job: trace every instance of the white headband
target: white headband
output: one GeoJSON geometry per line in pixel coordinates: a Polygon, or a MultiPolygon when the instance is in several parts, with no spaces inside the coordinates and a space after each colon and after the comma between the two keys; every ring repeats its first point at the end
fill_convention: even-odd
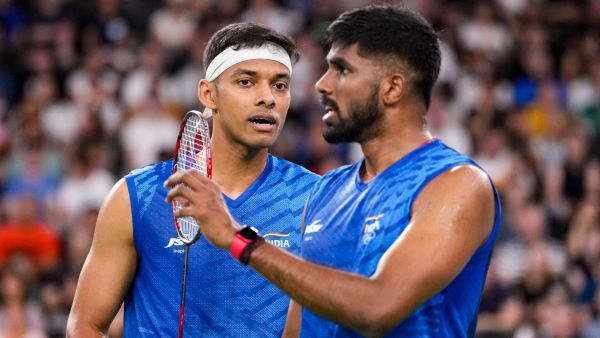
{"type": "MultiPolygon", "coordinates": [[[[241,62],[249,60],[262,59],[277,61],[285,66],[289,71],[291,76],[292,70],[292,66],[290,58],[287,52],[280,46],[276,44],[268,42],[257,48],[243,48],[236,50],[231,47],[224,50],[213,59],[207,68],[205,79],[209,81],[213,81],[225,71],[232,66],[241,62]]],[[[206,107],[202,115],[206,118],[209,118],[212,114],[212,110],[206,107]]]]}

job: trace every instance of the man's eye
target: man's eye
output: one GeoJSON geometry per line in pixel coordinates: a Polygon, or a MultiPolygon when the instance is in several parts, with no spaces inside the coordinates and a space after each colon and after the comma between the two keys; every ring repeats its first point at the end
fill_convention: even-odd
{"type": "Polygon", "coordinates": [[[277,83],[274,85],[277,90],[286,90],[288,88],[288,84],[287,83],[283,83],[279,82],[281,83],[277,83]]]}
{"type": "Polygon", "coordinates": [[[245,87],[249,86],[251,85],[251,81],[247,79],[242,79],[238,81],[239,84],[245,87]]]}

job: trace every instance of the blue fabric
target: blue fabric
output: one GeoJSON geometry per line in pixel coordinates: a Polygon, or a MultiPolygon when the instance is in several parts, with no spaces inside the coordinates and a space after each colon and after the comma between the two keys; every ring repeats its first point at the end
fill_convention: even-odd
{"type": "MultiPolygon", "coordinates": [[[[162,185],[172,172],[173,161],[166,161],[137,170],[126,176],[132,208],[134,240],[138,255],[138,269],[131,287],[125,299],[125,337],[177,337],[183,265],[183,245],[178,239],[174,225],[171,205],[165,202],[167,191],[162,185]]],[[[227,252],[215,248],[202,237],[189,248],[189,258],[184,333],[184,337],[280,337],[285,321],[289,298],[257,273],[231,258],[227,252]]],[[[318,176],[296,165],[269,155],[267,165],[261,176],[240,196],[234,200],[224,196],[230,211],[239,223],[254,226],[267,240],[296,254],[299,250],[299,236],[302,212],[308,193],[318,176]]]]}
{"type": "MultiPolygon", "coordinates": [[[[461,164],[475,164],[472,160],[446,146],[437,139],[416,149],[399,160],[371,181],[365,184],[360,180],[359,171],[363,161],[331,171],[315,186],[307,207],[304,230],[301,242],[303,257],[312,262],[368,277],[374,273],[382,256],[403,232],[410,220],[410,208],[423,187],[442,172],[461,164]]],[[[469,328],[475,325],[477,310],[499,222],[500,213],[498,196],[495,191],[497,209],[493,232],[483,246],[479,248],[459,275],[443,290],[427,301],[390,332],[389,337],[465,337],[469,335],[469,328]]],[[[303,308],[301,331],[301,337],[355,337],[360,336],[303,308]]]]}

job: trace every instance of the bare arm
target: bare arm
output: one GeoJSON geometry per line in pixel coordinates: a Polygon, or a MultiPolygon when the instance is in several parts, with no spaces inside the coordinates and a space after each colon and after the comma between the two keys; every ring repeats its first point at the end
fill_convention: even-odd
{"type": "MultiPolygon", "coordinates": [[[[253,252],[250,262],[252,267],[288,294],[297,302],[311,311],[367,336],[380,336],[392,329],[420,305],[449,284],[462,269],[476,250],[489,237],[493,224],[495,204],[491,187],[486,175],[480,170],[471,166],[462,166],[442,174],[425,187],[413,205],[411,223],[382,258],[374,275],[369,278],[336,270],[308,262],[268,244],[263,245],[253,252]]],[[[203,234],[214,244],[225,249],[229,249],[236,226],[215,208],[218,202],[208,197],[219,190],[210,181],[194,177],[186,179],[187,173],[172,176],[167,182],[168,186],[184,181],[193,189],[173,188],[168,197],[188,200],[189,204],[180,214],[196,217],[203,226],[203,234]]]]}
{"type": "Polygon", "coordinates": [[[295,338],[299,336],[299,333],[301,321],[301,306],[293,300],[291,300],[288,310],[287,317],[283,333],[281,338],[295,338]]]}
{"type": "Polygon", "coordinates": [[[137,256],[133,241],[131,210],[127,186],[123,179],[116,184],[100,211],[91,248],[80,275],[79,280],[67,326],[67,337],[101,337],[106,334],[112,321],[120,307],[124,296],[132,280],[137,265],[137,256]]]}
{"type": "Polygon", "coordinates": [[[121,338],[123,337],[124,323],[124,304],[121,304],[121,305],[115,317],[109,327],[108,333],[108,337],[111,338],[121,338]]]}

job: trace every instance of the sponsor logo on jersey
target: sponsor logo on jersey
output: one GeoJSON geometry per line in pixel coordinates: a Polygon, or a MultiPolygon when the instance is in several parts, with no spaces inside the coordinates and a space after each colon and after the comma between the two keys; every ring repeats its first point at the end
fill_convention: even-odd
{"type": "Polygon", "coordinates": [[[170,238],[168,244],[164,247],[165,249],[172,248],[173,252],[176,253],[180,253],[180,254],[184,252],[184,250],[185,249],[181,248],[184,244],[184,243],[180,238],[176,237],[172,238],[170,238]]]}
{"type": "Polygon", "coordinates": [[[365,223],[363,227],[363,234],[362,241],[365,246],[370,243],[377,235],[377,233],[380,228],[380,224],[379,219],[385,215],[383,214],[379,214],[374,216],[370,216],[365,219],[365,223]]]}
{"type": "Polygon", "coordinates": [[[307,226],[305,230],[305,234],[307,234],[319,232],[324,225],[321,222],[320,224],[320,220],[321,219],[313,221],[310,225],[307,226]]]}
{"type": "Polygon", "coordinates": [[[312,240],[312,235],[309,234],[311,234],[319,232],[324,225],[325,224],[322,224],[320,219],[314,221],[305,228],[303,241],[308,241],[312,240]]]}
{"type": "Polygon", "coordinates": [[[184,243],[180,238],[176,237],[177,238],[170,238],[168,244],[163,248],[169,248],[175,246],[183,246],[184,244],[184,243]]]}
{"type": "Polygon", "coordinates": [[[291,245],[289,239],[289,234],[282,233],[276,232],[270,232],[263,235],[264,239],[271,244],[281,248],[287,248],[291,247],[291,245]]]}

